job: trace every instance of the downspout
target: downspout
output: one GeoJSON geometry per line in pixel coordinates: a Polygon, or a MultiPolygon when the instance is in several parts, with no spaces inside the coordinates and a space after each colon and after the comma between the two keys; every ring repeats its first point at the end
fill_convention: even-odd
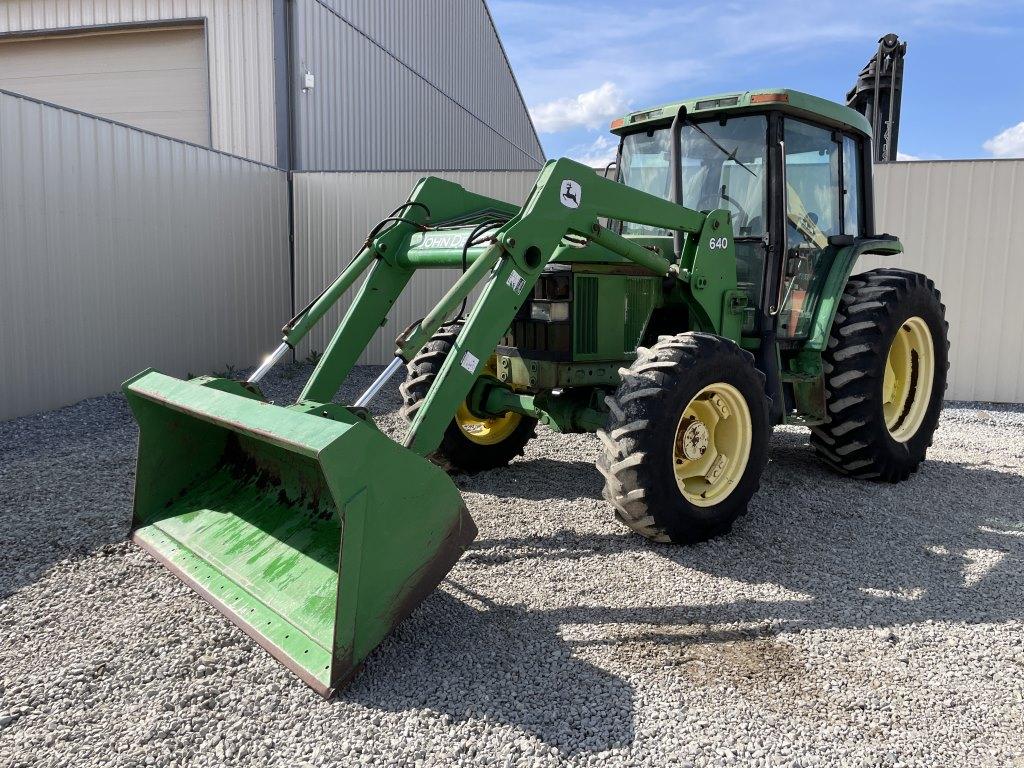
{"type": "Polygon", "coordinates": [[[275,88],[274,107],[275,111],[276,163],[279,168],[286,171],[291,170],[293,161],[292,108],[293,68],[291,62],[291,0],[274,0],[273,9],[274,78],[275,88]]]}
{"type": "Polygon", "coordinates": [[[295,17],[295,0],[283,0],[285,7],[285,30],[287,50],[287,95],[289,154],[290,163],[288,169],[293,172],[299,165],[299,131],[297,85],[298,70],[297,61],[298,50],[297,29],[295,17]]]}
{"type": "MultiPolygon", "coordinates": [[[[277,144],[277,165],[286,173],[289,277],[289,301],[291,314],[295,315],[296,299],[296,263],[295,240],[294,189],[293,170],[296,162],[295,79],[294,52],[294,0],[274,0],[273,10],[275,63],[275,100],[277,144]]],[[[295,351],[291,350],[293,363],[296,359],[295,351]]]]}

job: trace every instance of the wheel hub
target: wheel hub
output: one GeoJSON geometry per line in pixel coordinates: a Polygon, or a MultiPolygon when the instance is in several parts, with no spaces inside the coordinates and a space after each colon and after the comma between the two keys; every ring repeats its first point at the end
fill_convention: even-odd
{"type": "MultiPolygon", "coordinates": [[[[498,416],[478,416],[471,411],[465,400],[458,407],[454,421],[463,435],[473,443],[484,446],[498,444],[510,437],[519,426],[523,418],[521,414],[513,412],[508,412],[498,416]]],[[[496,378],[495,358],[493,356],[487,360],[480,375],[496,378]]]]}
{"type": "Polygon", "coordinates": [[[681,447],[684,457],[688,460],[695,460],[701,458],[708,450],[710,438],[709,431],[706,425],[698,420],[692,420],[682,433],[681,447]]]}
{"type": "Polygon", "coordinates": [[[480,417],[472,413],[464,401],[459,407],[455,417],[455,421],[461,431],[471,442],[482,445],[491,445],[499,443],[506,439],[516,430],[522,419],[521,414],[512,412],[499,416],[490,418],[480,417]]]}

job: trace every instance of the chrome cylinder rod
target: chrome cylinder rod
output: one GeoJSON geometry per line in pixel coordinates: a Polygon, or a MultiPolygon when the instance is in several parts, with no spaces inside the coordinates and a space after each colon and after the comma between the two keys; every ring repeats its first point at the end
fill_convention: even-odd
{"type": "Polygon", "coordinates": [[[257,384],[270,370],[287,352],[290,348],[286,342],[282,342],[271,354],[266,357],[260,365],[250,376],[247,380],[247,383],[257,384]]]}
{"type": "Polygon", "coordinates": [[[367,406],[383,387],[405,363],[402,358],[396,357],[391,362],[363,394],[354,402],[353,407],[363,407],[367,406]]]}

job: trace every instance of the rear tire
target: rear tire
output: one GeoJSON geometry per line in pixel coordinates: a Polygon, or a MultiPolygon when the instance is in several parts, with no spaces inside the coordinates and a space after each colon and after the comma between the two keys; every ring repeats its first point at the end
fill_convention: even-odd
{"type": "Polygon", "coordinates": [[[597,432],[606,449],[596,465],[605,478],[604,497],[614,506],[618,519],[640,534],[655,541],[692,544],[729,532],[735,519],[746,511],[750,499],[757,490],[766,461],[769,435],[768,405],[764,390],[764,375],[756,369],[752,355],[728,339],[704,333],[684,333],[660,338],[650,349],[638,348],[638,357],[629,369],[621,369],[622,381],[616,393],[605,400],[611,410],[607,429],[597,432]]]}
{"type": "Polygon", "coordinates": [[[929,448],[940,417],[948,370],[948,327],[941,298],[932,281],[921,274],[897,269],[878,269],[850,278],[840,302],[823,362],[828,423],[812,428],[811,446],[826,463],[841,474],[898,483],[917,471],[929,448]]]}
{"type": "MultiPolygon", "coordinates": [[[[504,466],[523,453],[526,444],[535,436],[537,419],[513,412],[494,419],[478,419],[463,405],[446,430],[440,446],[429,458],[434,463],[451,472],[475,473],[504,466]]],[[[406,380],[400,387],[403,403],[400,413],[408,423],[412,422],[461,331],[462,323],[453,323],[441,327],[424,347],[408,364],[406,380]]]]}

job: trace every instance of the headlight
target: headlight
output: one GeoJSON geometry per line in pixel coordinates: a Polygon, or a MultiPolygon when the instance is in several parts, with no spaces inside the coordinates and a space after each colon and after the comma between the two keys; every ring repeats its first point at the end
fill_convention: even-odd
{"type": "Polygon", "coordinates": [[[569,320],[569,310],[570,306],[569,302],[544,302],[536,301],[531,302],[530,316],[532,320],[544,322],[556,322],[569,320]]]}

